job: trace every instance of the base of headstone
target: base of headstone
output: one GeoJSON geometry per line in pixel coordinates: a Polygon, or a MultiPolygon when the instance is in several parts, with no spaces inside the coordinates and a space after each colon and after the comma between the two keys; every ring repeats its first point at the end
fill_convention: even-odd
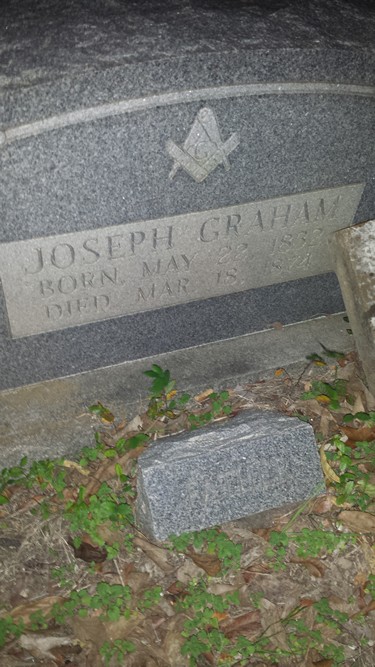
{"type": "Polygon", "coordinates": [[[137,523],[142,532],[154,539],[163,540],[171,535],[200,530],[298,501],[302,501],[319,494],[325,487],[314,433],[311,425],[296,419],[275,412],[254,410],[245,412],[235,418],[176,436],[171,436],[150,444],[138,459],[136,515],[137,523]]]}
{"type": "Polygon", "coordinates": [[[370,391],[375,395],[375,220],[369,221],[340,231],[333,235],[333,241],[336,264],[336,269],[354,338],[367,380],[370,391]]]}
{"type": "Polygon", "coordinates": [[[142,373],[156,363],[170,370],[172,377],[176,379],[178,389],[191,392],[211,387],[234,386],[238,383],[265,378],[273,369],[304,363],[306,355],[320,350],[319,340],[331,349],[346,351],[353,349],[354,344],[353,337],[349,335],[343,314],[319,318],[287,326],[282,329],[274,329],[187,349],[167,353],[71,376],[30,385],[0,393],[0,410],[2,425],[0,432],[0,467],[14,466],[25,453],[30,460],[66,455],[75,456],[83,447],[94,445],[94,433],[98,426],[96,419],[88,413],[87,407],[98,401],[109,407],[116,416],[128,418],[140,412],[144,406],[150,382],[142,373]]]}

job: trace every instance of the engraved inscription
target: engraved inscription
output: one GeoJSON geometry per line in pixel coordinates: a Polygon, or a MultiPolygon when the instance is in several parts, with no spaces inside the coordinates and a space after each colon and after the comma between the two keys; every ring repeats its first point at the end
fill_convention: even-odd
{"type": "Polygon", "coordinates": [[[355,184],[340,187],[172,217],[36,239],[0,244],[0,271],[12,337],[21,337],[61,329],[147,310],[151,310],[296,279],[333,270],[327,240],[331,232],[351,225],[365,185],[355,184]]]}
{"type": "Polygon", "coordinates": [[[223,164],[227,172],[230,168],[228,156],[239,144],[239,139],[237,133],[232,134],[226,142],[222,142],[216,118],[213,111],[210,108],[206,107],[200,110],[186,139],[182,148],[169,139],[166,144],[167,152],[174,161],[172,169],[169,175],[170,180],[174,178],[179,168],[183,168],[196,182],[202,182],[219,164],[223,164]]]}

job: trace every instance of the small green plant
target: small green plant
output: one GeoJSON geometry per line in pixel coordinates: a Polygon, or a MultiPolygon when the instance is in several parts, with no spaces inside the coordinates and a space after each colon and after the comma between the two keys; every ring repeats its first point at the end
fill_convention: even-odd
{"type": "Polygon", "coordinates": [[[331,449],[326,452],[327,460],[334,463],[339,473],[339,481],[333,484],[338,504],[349,503],[353,506],[365,511],[375,498],[375,486],[370,480],[370,474],[365,472],[364,464],[370,463],[374,461],[375,448],[375,441],[369,442],[357,442],[354,449],[343,442],[340,436],[336,435],[331,440],[331,449]]]}
{"type": "Polygon", "coordinates": [[[74,564],[68,564],[51,570],[51,577],[57,584],[60,588],[64,588],[71,589],[73,586],[73,579],[72,579],[75,569],[74,564]]]}
{"type": "Polygon", "coordinates": [[[19,464],[10,468],[6,468],[1,470],[0,475],[0,504],[4,504],[8,502],[8,499],[3,493],[7,486],[10,486],[14,484],[25,484],[27,476],[27,464],[28,460],[26,456],[21,459],[19,464]]]}
{"type": "Polygon", "coordinates": [[[346,545],[355,541],[355,535],[344,533],[337,534],[327,530],[302,528],[301,532],[271,531],[269,538],[269,542],[270,546],[267,551],[267,556],[273,560],[273,566],[275,570],[285,569],[289,547],[293,544],[296,548],[296,555],[300,558],[317,558],[330,553],[339,548],[344,548],[346,545]]]}
{"type": "Polygon", "coordinates": [[[223,572],[232,569],[238,569],[240,566],[240,561],[242,550],[242,546],[233,542],[226,534],[218,528],[213,528],[205,530],[183,534],[179,536],[171,536],[170,541],[176,550],[182,552],[186,552],[190,546],[199,551],[203,551],[208,554],[212,555],[216,555],[221,562],[223,572]]]}
{"type": "Polygon", "coordinates": [[[190,428],[193,429],[199,428],[209,423],[217,417],[228,416],[232,413],[232,407],[229,401],[229,394],[226,390],[219,393],[213,392],[207,398],[208,403],[206,411],[198,415],[192,414],[189,415],[190,428]]]}
{"type": "Polygon", "coordinates": [[[23,457],[18,465],[8,469],[3,469],[0,474],[0,504],[5,504],[9,500],[2,494],[6,487],[15,484],[24,486],[29,489],[36,487],[44,492],[50,489],[61,497],[63,492],[66,487],[66,470],[63,466],[63,459],[50,460],[50,459],[35,461],[27,468],[28,461],[27,456],[23,457]]]}
{"type": "MultiPolygon", "coordinates": [[[[108,522],[113,529],[120,530],[129,523],[133,523],[133,515],[132,508],[124,497],[122,498],[111,489],[107,483],[103,483],[99,488],[96,494],[92,495],[87,501],[85,497],[85,488],[81,486],[79,490],[78,497],[75,501],[69,501],[66,505],[64,516],[70,523],[70,527],[73,533],[79,533],[86,532],[98,546],[104,546],[105,542],[98,532],[99,528],[108,522]]],[[[132,495],[133,491],[130,484],[123,482],[124,486],[123,493],[132,495]]],[[[79,546],[80,537],[74,539],[75,546],[79,546]]],[[[118,554],[116,550],[111,552],[113,557],[118,554]]]]}
{"type": "Polygon", "coordinates": [[[59,604],[55,604],[52,610],[52,615],[56,622],[63,625],[67,618],[73,617],[77,615],[82,618],[87,617],[91,610],[100,612],[99,618],[104,620],[117,621],[122,616],[129,618],[132,612],[130,608],[131,596],[131,589],[127,586],[117,585],[112,585],[105,582],[99,582],[95,591],[92,595],[85,589],[78,591],[74,591],[70,594],[69,599],[59,604]]]}
{"type": "Polygon", "coordinates": [[[117,639],[112,642],[108,641],[104,642],[100,649],[100,655],[102,656],[105,665],[109,665],[112,659],[116,660],[119,665],[125,664],[124,659],[126,655],[135,651],[136,647],[134,643],[130,641],[122,639],[117,639]]]}
{"type": "Polygon", "coordinates": [[[175,380],[171,380],[169,370],[164,370],[156,364],[152,364],[152,369],[144,372],[144,375],[152,379],[150,394],[150,398],[147,413],[150,418],[155,419],[165,416],[171,419],[175,419],[179,411],[184,408],[190,399],[190,395],[186,393],[175,399],[176,394],[175,385],[175,380]]]}
{"type": "Polygon", "coordinates": [[[375,411],[371,411],[369,412],[358,412],[354,414],[348,414],[343,417],[343,423],[350,423],[356,420],[364,423],[370,427],[375,425],[375,411]]]}
{"type": "Polygon", "coordinates": [[[24,631],[24,623],[21,619],[19,622],[15,622],[11,616],[8,616],[0,618],[0,649],[6,644],[6,642],[13,638],[19,638],[24,631]]]}
{"type": "Polygon", "coordinates": [[[156,586],[150,589],[149,589],[144,592],[142,598],[138,600],[137,604],[137,608],[142,612],[155,606],[157,606],[160,601],[160,599],[163,594],[162,588],[160,586],[156,586]]]}
{"type": "MultiPolygon", "coordinates": [[[[333,665],[337,666],[342,664],[345,658],[343,647],[327,642],[320,628],[308,626],[300,615],[303,610],[300,606],[288,613],[288,616],[281,621],[285,628],[287,633],[287,639],[291,656],[302,657],[309,650],[314,649],[318,651],[324,660],[331,660],[333,665]]],[[[348,615],[337,611],[331,608],[327,599],[323,598],[313,604],[316,611],[316,623],[328,625],[338,636],[342,631],[342,624],[349,620],[348,615]]]]}
{"type": "Polygon", "coordinates": [[[216,595],[208,592],[205,580],[189,582],[185,597],[179,603],[179,607],[191,617],[185,621],[182,635],[186,640],[181,649],[181,653],[190,657],[190,664],[195,665],[198,657],[203,654],[212,651],[220,653],[231,643],[219,629],[219,615],[229,609],[231,605],[239,605],[239,597],[237,592],[223,595],[216,595]]]}
{"type": "Polygon", "coordinates": [[[102,441],[100,433],[96,431],[95,436],[95,445],[91,447],[87,446],[82,448],[81,453],[81,457],[79,462],[81,466],[86,466],[93,462],[104,459],[107,448],[102,441]]]}
{"type": "Polygon", "coordinates": [[[368,579],[364,590],[367,594],[371,596],[372,600],[375,600],[375,575],[371,574],[370,574],[368,579]]]}
{"type": "Polygon", "coordinates": [[[96,404],[92,405],[88,407],[89,412],[99,417],[103,422],[108,423],[112,423],[114,420],[114,416],[110,410],[99,402],[96,404]]]}
{"type": "Polygon", "coordinates": [[[301,398],[305,400],[311,399],[315,399],[327,405],[330,409],[335,410],[340,409],[342,401],[347,398],[347,382],[341,379],[337,379],[333,383],[329,383],[321,381],[313,381],[310,390],[303,393],[301,398]]]}

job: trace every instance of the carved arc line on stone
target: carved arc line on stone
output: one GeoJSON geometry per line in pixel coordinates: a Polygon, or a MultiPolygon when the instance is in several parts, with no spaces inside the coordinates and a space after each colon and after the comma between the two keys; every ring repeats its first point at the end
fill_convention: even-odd
{"type": "Polygon", "coordinates": [[[317,83],[279,83],[257,84],[244,84],[233,86],[228,86],[201,88],[194,90],[166,93],[110,103],[60,114],[41,120],[7,129],[0,133],[0,147],[8,143],[61,128],[113,116],[144,110],[161,106],[169,106],[189,102],[260,95],[311,94],[346,95],[356,96],[375,97],[375,86],[319,82],[317,83]]]}

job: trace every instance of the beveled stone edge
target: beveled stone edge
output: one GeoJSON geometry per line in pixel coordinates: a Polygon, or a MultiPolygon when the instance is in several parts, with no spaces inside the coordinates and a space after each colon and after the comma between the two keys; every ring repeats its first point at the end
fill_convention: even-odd
{"type": "Polygon", "coordinates": [[[199,88],[195,90],[189,90],[150,95],[144,97],[122,100],[54,115],[39,121],[19,125],[0,132],[0,147],[17,140],[39,135],[54,130],[82,123],[86,123],[103,118],[150,109],[161,106],[167,106],[198,101],[259,95],[304,94],[321,94],[375,97],[375,86],[335,83],[316,82],[318,83],[275,82],[262,84],[258,83],[199,88]]]}

